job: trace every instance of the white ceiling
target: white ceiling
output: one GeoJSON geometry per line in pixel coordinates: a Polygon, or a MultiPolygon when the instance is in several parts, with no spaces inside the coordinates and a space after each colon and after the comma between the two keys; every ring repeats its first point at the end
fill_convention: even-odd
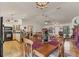
{"type": "Polygon", "coordinates": [[[7,15],[15,14],[13,15],[21,18],[22,18],[24,23],[30,22],[34,22],[40,24],[42,24],[43,25],[45,20],[47,19],[45,17],[41,15],[43,13],[48,16],[48,20],[50,20],[52,22],[66,23],[70,23],[75,16],[79,16],[79,3],[75,2],[71,3],[73,2],[52,2],[50,3],[49,1],[48,8],[46,8],[43,10],[42,10],[38,8],[36,8],[36,3],[32,2],[15,2],[17,3],[13,2],[15,3],[9,2],[0,2],[0,15],[5,16],[9,16],[7,15]]]}

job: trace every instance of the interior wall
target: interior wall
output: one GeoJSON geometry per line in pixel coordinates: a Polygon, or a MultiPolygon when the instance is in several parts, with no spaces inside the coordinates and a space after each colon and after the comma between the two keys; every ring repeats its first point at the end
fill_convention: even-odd
{"type": "Polygon", "coordinates": [[[3,22],[4,26],[9,26],[13,27],[13,25],[22,25],[22,19],[17,18],[13,19],[13,20],[8,18],[7,16],[7,18],[3,16],[3,22]],[[11,20],[9,21],[11,22],[7,22],[7,19],[11,20]],[[19,21],[17,22],[13,21],[15,20],[19,21]]]}
{"type": "Polygon", "coordinates": [[[62,26],[69,26],[70,30],[70,34],[69,35],[71,36],[73,32],[72,29],[72,23],[69,23],[67,24],[56,25],[51,25],[45,26],[42,28],[47,28],[51,27],[55,28],[55,34],[59,34],[57,33],[61,30],[59,29],[64,27],[62,26]]]}
{"type": "Polygon", "coordinates": [[[34,26],[33,27],[33,32],[35,33],[36,32],[40,32],[42,28],[42,25],[32,21],[28,21],[30,22],[23,22],[22,24],[23,28],[25,25],[28,29],[28,25],[34,26]]]}

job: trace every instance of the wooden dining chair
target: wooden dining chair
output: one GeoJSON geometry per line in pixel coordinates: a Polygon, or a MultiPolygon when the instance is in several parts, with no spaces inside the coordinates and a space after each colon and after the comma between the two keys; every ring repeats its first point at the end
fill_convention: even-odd
{"type": "Polygon", "coordinates": [[[59,37],[58,42],[59,40],[58,52],[58,57],[64,57],[64,38],[63,37],[59,37]]]}
{"type": "Polygon", "coordinates": [[[24,40],[25,56],[29,56],[32,57],[32,44],[33,44],[33,41],[29,39],[25,38],[23,40],[24,40]],[[28,48],[26,49],[26,48],[28,48]],[[27,50],[27,51],[26,51],[27,50]]]}

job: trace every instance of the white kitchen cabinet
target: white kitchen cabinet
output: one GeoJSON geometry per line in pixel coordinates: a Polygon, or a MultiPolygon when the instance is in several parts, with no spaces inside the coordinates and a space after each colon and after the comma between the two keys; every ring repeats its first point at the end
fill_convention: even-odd
{"type": "Polygon", "coordinates": [[[13,33],[13,40],[16,40],[20,42],[21,38],[20,37],[20,33],[18,32],[19,33],[15,32],[17,33],[13,33]]]}

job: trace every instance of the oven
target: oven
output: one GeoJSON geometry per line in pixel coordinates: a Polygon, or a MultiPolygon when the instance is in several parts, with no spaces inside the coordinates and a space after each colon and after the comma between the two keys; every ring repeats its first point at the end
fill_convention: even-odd
{"type": "Polygon", "coordinates": [[[4,26],[4,41],[11,41],[13,38],[13,34],[12,27],[10,27],[4,26]]]}

